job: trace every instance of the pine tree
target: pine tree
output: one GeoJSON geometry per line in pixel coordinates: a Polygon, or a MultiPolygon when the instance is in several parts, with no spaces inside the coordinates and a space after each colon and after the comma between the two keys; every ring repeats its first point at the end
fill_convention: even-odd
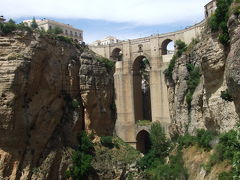
{"type": "Polygon", "coordinates": [[[38,28],[38,24],[37,24],[34,16],[33,19],[31,23],[31,28],[33,29],[37,29],[38,28]]]}

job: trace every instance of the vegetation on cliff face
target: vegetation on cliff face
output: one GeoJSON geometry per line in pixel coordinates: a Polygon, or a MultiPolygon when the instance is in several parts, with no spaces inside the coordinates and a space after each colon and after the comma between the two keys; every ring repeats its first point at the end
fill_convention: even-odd
{"type": "Polygon", "coordinates": [[[206,172],[206,176],[211,173],[213,167],[219,164],[224,162],[232,166],[232,170],[226,172],[222,168],[215,176],[220,180],[231,180],[240,178],[240,155],[239,151],[240,147],[240,126],[238,126],[233,130],[222,134],[218,134],[212,131],[201,129],[197,130],[196,136],[194,136],[187,134],[183,136],[175,137],[175,139],[170,140],[166,138],[165,134],[163,129],[159,123],[154,123],[151,128],[150,132],[151,148],[149,152],[142,158],[138,161],[138,165],[139,171],[144,173],[145,178],[156,180],[161,179],[188,179],[188,175],[189,176],[187,167],[184,165],[183,154],[188,148],[194,147],[209,154],[207,163],[202,163],[200,168],[201,168],[206,172]]]}
{"type": "Polygon", "coordinates": [[[192,108],[191,107],[192,97],[194,93],[196,88],[198,85],[200,81],[201,74],[200,73],[200,68],[191,63],[188,63],[187,65],[187,69],[189,73],[189,75],[187,81],[187,85],[188,87],[186,96],[186,100],[188,105],[188,109],[192,108]]]}
{"type": "Polygon", "coordinates": [[[240,145],[240,141],[239,137],[240,131],[240,126],[238,125],[235,129],[225,133],[219,134],[218,135],[214,132],[208,130],[204,130],[202,129],[197,131],[197,135],[195,136],[187,135],[179,137],[177,143],[178,141],[179,147],[189,148],[188,147],[195,145],[199,146],[199,148],[203,148],[206,151],[214,150],[213,151],[207,163],[202,165],[206,172],[209,173],[211,172],[213,166],[222,162],[225,161],[232,165],[232,170],[228,172],[223,172],[219,174],[219,180],[237,179],[240,178],[240,157],[239,153],[240,145]]]}
{"type": "MultiPolygon", "coordinates": [[[[221,43],[226,46],[229,45],[230,38],[227,24],[230,14],[230,7],[231,5],[234,1],[232,0],[217,0],[217,8],[214,14],[209,18],[208,23],[213,33],[214,32],[218,32],[219,34],[218,38],[221,43]]],[[[233,11],[234,14],[239,14],[239,6],[236,6],[233,11]]],[[[239,0],[236,0],[235,2],[239,3],[239,0]]]]}
{"type": "Polygon", "coordinates": [[[136,161],[141,158],[140,157],[140,153],[135,149],[118,137],[116,136],[110,137],[112,136],[105,136],[100,138],[100,141],[96,140],[94,144],[95,151],[95,155],[93,159],[92,165],[99,177],[103,179],[141,179],[141,172],[138,172],[136,166],[136,161]]]}
{"type": "Polygon", "coordinates": [[[111,61],[108,59],[101,56],[97,56],[96,60],[102,63],[104,63],[104,64],[106,68],[109,73],[114,71],[115,63],[112,61],[111,61]]]}
{"type": "Polygon", "coordinates": [[[4,23],[0,23],[0,35],[6,35],[11,33],[16,30],[21,30],[32,31],[32,29],[23,23],[17,24],[11,19],[8,22],[4,23]]]}
{"type": "Polygon", "coordinates": [[[80,136],[78,138],[79,144],[77,150],[73,153],[72,158],[72,165],[66,173],[67,178],[68,177],[70,177],[74,180],[81,180],[87,178],[92,169],[91,163],[93,158],[93,151],[94,151],[91,134],[89,137],[85,132],[82,132],[80,136]]]}
{"type": "Polygon", "coordinates": [[[182,152],[179,150],[170,154],[170,153],[174,148],[170,140],[166,137],[164,129],[160,124],[161,123],[153,123],[150,130],[151,149],[149,151],[143,158],[138,161],[138,166],[139,170],[144,172],[146,178],[155,180],[162,179],[170,179],[187,178],[187,171],[184,167],[183,165],[182,152]],[[169,157],[169,161],[167,161],[167,157],[169,157]]]}
{"type": "Polygon", "coordinates": [[[35,18],[33,18],[32,22],[30,25],[30,27],[26,24],[22,22],[23,23],[16,24],[16,22],[15,21],[11,19],[7,22],[3,23],[0,23],[0,35],[8,35],[13,33],[13,32],[18,30],[22,31],[33,32],[37,32],[42,35],[47,35],[53,38],[69,44],[73,44],[79,49],[82,47],[78,44],[80,43],[74,43],[74,40],[71,38],[64,36],[60,35],[64,32],[63,31],[62,29],[58,27],[54,27],[53,29],[46,31],[42,28],[39,28],[36,22],[35,18]]]}
{"type": "Polygon", "coordinates": [[[174,55],[170,61],[170,63],[168,67],[164,72],[165,76],[170,79],[172,79],[172,74],[176,61],[176,59],[182,56],[183,52],[185,52],[187,50],[187,46],[183,41],[179,40],[178,40],[175,42],[177,47],[177,51],[175,55],[174,55]]]}

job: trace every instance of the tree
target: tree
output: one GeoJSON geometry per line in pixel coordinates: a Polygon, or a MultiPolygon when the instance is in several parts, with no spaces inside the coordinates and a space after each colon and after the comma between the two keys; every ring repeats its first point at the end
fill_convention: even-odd
{"type": "Polygon", "coordinates": [[[150,134],[150,138],[152,146],[151,150],[153,151],[156,156],[162,159],[163,159],[168,156],[170,148],[170,142],[167,138],[165,134],[165,130],[164,129],[159,122],[158,122],[151,124],[150,134]]]}
{"type": "Polygon", "coordinates": [[[34,16],[33,19],[31,23],[31,28],[33,29],[37,29],[38,28],[38,24],[37,24],[34,16]]]}
{"type": "Polygon", "coordinates": [[[8,23],[12,24],[16,24],[16,23],[13,19],[9,19],[8,23]]]}
{"type": "Polygon", "coordinates": [[[92,144],[90,137],[85,133],[87,132],[82,132],[80,136],[78,137],[79,145],[76,151],[73,153],[72,158],[72,165],[66,173],[67,178],[68,177],[70,177],[74,180],[81,180],[86,178],[88,174],[92,167],[91,164],[91,162],[93,158],[93,142],[92,144]]]}

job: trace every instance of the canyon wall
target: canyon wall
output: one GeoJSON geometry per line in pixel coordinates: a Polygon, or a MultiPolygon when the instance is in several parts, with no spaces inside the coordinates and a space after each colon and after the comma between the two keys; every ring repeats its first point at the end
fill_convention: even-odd
{"type": "Polygon", "coordinates": [[[182,135],[186,133],[195,134],[197,129],[203,128],[219,132],[224,132],[233,128],[237,122],[240,114],[239,105],[240,80],[239,78],[240,71],[239,67],[240,51],[240,24],[238,15],[232,15],[228,23],[230,34],[230,47],[226,48],[218,41],[218,34],[211,33],[210,29],[206,26],[203,32],[200,41],[190,48],[188,48],[187,52],[179,58],[176,61],[173,71],[172,79],[168,78],[166,81],[168,85],[168,91],[170,107],[171,121],[170,130],[171,136],[182,135]],[[190,63],[196,67],[200,67],[200,72],[201,74],[200,81],[192,97],[190,108],[186,99],[186,95],[188,90],[188,86],[187,82],[189,78],[189,73],[188,66],[190,63]],[[221,92],[227,90],[233,98],[233,101],[224,100],[221,96],[221,92]]]}
{"type": "Polygon", "coordinates": [[[0,82],[0,179],[64,179],[65,172],[69,165],[71,160],[71,155],[74,148],[78,144],[76,136],[84,129],[93,131],[99,135],[112,135],[114,126],[114,111],[113,72],[109,71],[104,63],[97,60],[99,58],[86,47],[80,46],[73,43],[67,43],[59,40],[55,37],[47,34],[18,31],[12,34],[0,37],[0,71],[1,75],[0,82]]]}

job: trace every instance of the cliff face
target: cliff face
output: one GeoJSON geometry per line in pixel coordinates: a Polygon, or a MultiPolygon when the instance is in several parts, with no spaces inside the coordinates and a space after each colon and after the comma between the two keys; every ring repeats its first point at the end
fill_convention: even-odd
{"type": "Polygon", "coordinates": [[[0,37],[0,71],[1,75],[0,82],[0,178],[19,179],[62,179],[69,164],[72,149],[77,144],[76,137],[79,132],[83,129],[87,130],[91,129],[99,135],[109,135],[113,133],[114,122],[112,119],[112,107],[114,98],[113,87],[113,78],[112,73],[107,71],[104,63],[98,62],[96,55],[87,49],[82,47],[78,48],[73,45],[55,39],[48,36],[35,33],[18,32],[12,35],[0,37]]]}
{"type": "Polygon", "coordinates": [[[240,72],[240,25],[240,17],[236,18],[236,16],[231,16],[228,23],[230,36],[231,36],[231,49],[228,55],[227,61],[226,64],[226,75],[227,85],[232,96],[233,96],[233,100],[239,117],[240,117],[240,72]]]}
{"type": "Polygon", "coordinates": [[[170,127],[170,132],[172,136],[187,133],[194,134],[196,130],[202,128],[212,130],[216,130],[220,132],[226,131],[233,128],[239,118],[240,113],[239,106],[240,79],[239,73],[240,43],[239,39],[240,29],[239,17],[233,15],[229,21],[229,25],[231,40],[229,53],[218,41],[217,35],[210,33],[209,29],[205,28],[200,42],[198,43],[185,54],[181,58],[177,59],[173,72],[173,80],[167,80],[170,106],[170,112],[172,121],[170,127]],[[187,90],[188,88],[187,81],[189,77],[189,72],[187,68],[187,64],[192,64],[196,67],[200,67],[201,71],[201,76],[200,81],[193,95],[191,103],[191,108],[189,108],[186,99],[187,90]],[[233,98],[233,102],[227,101],[221,98],[221,91],[225,91],[227,89],[233,98]]]}

